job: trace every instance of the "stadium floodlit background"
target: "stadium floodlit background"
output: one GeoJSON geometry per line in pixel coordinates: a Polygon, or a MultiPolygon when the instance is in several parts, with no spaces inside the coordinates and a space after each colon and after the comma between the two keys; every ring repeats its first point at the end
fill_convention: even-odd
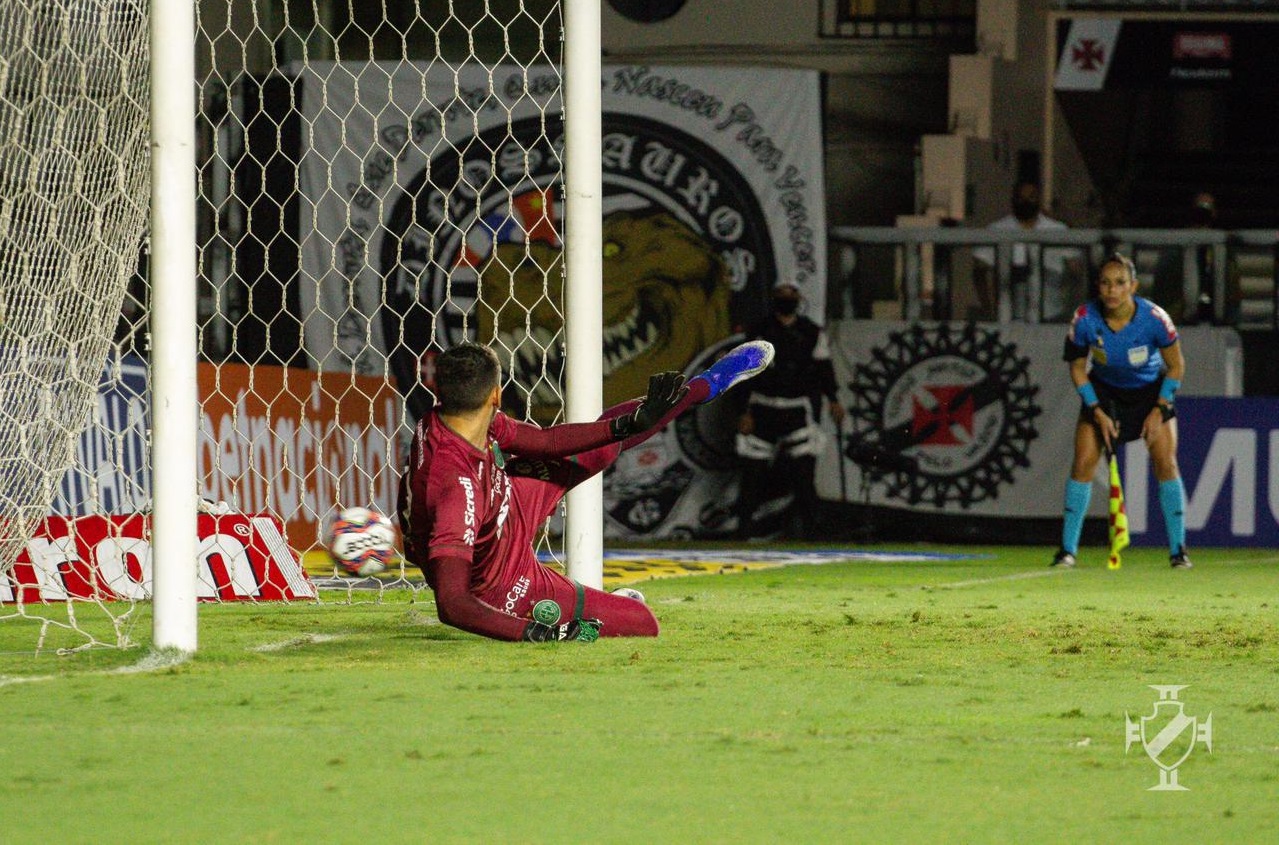
{"type": "MultiPolygon", "coordinates": [[[[14,807],[85,791],[109,842],[152,827],[115,783],[133,780],[129,734],[169,784],[173,841],[356,838],[353,818],[315,826],[316,803],[382,785],[386,771],[417,784],[463,770],[477,791],[443,788],[431,841],[483,841],[482,809],[518,801],[495,763],[547,761],[547,783],[600,788],[607,811],[569,828],[608,840],[856,840],[949,839],[1164,838],[1179,818],[1215,838],[1268,839],[1277,823],[1260,796],[1273,776],[1275,630],[1266,588],[1279,542],[1279,237],[1279,2],[794,0],[601,0],[604,255],[604,402],[640,394],[651,370],[700,370],[765,311],[773,283],[792,280],[831,341],[845,424],[826,426],[818,473],[821,532],[796,546],[779,518],[743,546],[731,506],[741,487],[731,413],[708,405],[625,459],[604,480],[605,583],[642,583],[665,628],[658,645],[596,644],[589,655],[506,649],[439,628],[418,573],[402,568],[372,582],[339,577],[321,549],[324,526],[351,504],[391,511],[405,437],[427,400],[433,354],[467,337],[495,344],[508,367],[510,411],[546,424],[565,418],[563,8],[554,0],[387,0],[383,4],[244,0],[195,3],[199,495],[233,512],[199,517],[202,653],[186,664],[145,656],[150,561],[152,329],[167,316],[153,310],[149,242],[120,227],[75,223],[99,183],[122,191],[121,218],[141,209],[137,139],[48,112],[67,79],[89,86],[64,114],[123,115],[139,104],[136,28],[145,4],[22,0],[0,13],[0,350],[1,466],[0,693],[40,744],[5,751],[14,807]],[[1154,481],[1140,443],[1120,455],[1134,546],[1121,571],[1050,575],[1076,407],[1060,357],[1065,315],[1051,306],[1056,289],[1081,300],[1101,259],[1115,247],[1133,256],[1146,294],[1166,302],[1182,330],[1188,365],[1179,417],[1194,581],[1170,582],[1154,481]],[[57,354],[29,354],[28,294],[65,277],[72,288],[47,311],[90,299],[111,348],[100,374],[80,375],[92,419],[43,427],[65,434],[71,469],[30,482],[31,417],[72,392],[28,390],[57,354]],[[1124,708],[1144,715],[1158,696],[1147,685],[1178,686],[1193,727],[1177,736],[1193,800],[1131,808],[1170,761],[1147,736],[1125,746],[1124,708]],[[35,255],[48,224],[51,242],[100,244],[118,233],[111,296],[35,255]],[[184,765],[228,786],[251,764],[256,795],[240,823],[202,812],[183,778],[184,765]],[[1045,212],[1069,228],[1023,236],[990,229],[1022,180],[1040,184],[1045,212]],[[1024,309],[1012,297],[1009,267],[1029,242],[1037,260],[1024,309]],[[49,514],[28,541],[11,530],[39,487],[49,514]],[[59,169],[98,130],[122,145],[92,147],[96,170],[59,169]],[[1045,829],[1003,806],[1054,804],[1045,829]],[[644,785],[616,780],[639,759],[659,778],[644,785]],[[189,734],[171,734],[165,702],[189,715],[189,734]],[[981,401],[952,409],[941,399],[977,385],[981,401]],[[981,299],[984,266],[994,267],[998,301],[981,299]],[[1216,200],[1210,225],[1192,216],[1202,193],[1216,200]],[[59,742],[83,730],[85,753],[62,753],[59,742]],[[109,60],[78,58],[88,45],[109,48],[109,60]],[[280,795],[304,777],[307,801],[280,795]],[[73,697],[95,712],[46,706],[73,697]],[[290,765],[284,747],[314,743],[290,765]],[[582,741],[589,761],[561,749],[582,741]],[[519,714],[498,725],[491,707],[519,714]]],[[[1104,561],[1106,497],[1095,494],[1083,543],[1104,561]]],[[[538,825],[587,803],[538,786],[538,825]]],[[[365,824],[393,841],[420,841],[397,810],[365,824]]],[[[552,521],[540,550],[553,566],[563,561],[562,521],[552,521]]],[[[532,838],[519,823],[492,819],[497,838],[532,838]]],[[[5,819],[19,842],[50,833],[5,819]]],[[[63,809],[62,839],[87,837],[63,809]]]]}

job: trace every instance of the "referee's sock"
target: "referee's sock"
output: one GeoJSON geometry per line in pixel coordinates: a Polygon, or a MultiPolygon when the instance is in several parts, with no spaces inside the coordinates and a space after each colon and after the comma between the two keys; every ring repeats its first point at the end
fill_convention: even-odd
{"type": "Polygon", "coordinates": [[[1158,495],[1166,527],[1171,555],[1176,555],[1184,550],[1185,542],[1185,522],[1184,518],[1185,502],[1184,484],[1181,477],[1159,483],[1158,495]]]}
{"type": "Polygon", "coordinates": [[[1068,477],[1065,490],[1065,501],[1062,537],[1062,549],[1073,555],[1077,555],[1079,542],[1085,517],[1091,500],[1092,486],[1090,482],[1080,482],[1068,477]]]}

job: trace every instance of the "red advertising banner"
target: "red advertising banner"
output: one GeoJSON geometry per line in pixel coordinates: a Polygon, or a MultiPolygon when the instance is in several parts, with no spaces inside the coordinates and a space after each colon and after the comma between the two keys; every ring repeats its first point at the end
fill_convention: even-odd
{"type": "MultiPolygon", "coordinates": [[[[125,516],[48,517],[7,574],[0,577],[0,601],[30,603],[39,601],[142,599],[151,598],[152,564],[149,515],[136,514],[125,516]]],[[[310,599],[317,593],[284,537],[282,522],[270,515],[236,514],[215,516],[202,514],[198,517],[197,596],[204,601],[310,599]]]]}

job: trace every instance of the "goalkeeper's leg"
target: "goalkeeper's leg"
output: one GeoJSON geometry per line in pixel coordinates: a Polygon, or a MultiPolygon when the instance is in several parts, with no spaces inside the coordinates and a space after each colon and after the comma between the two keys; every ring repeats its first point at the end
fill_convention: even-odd
{"type": "MultiPolygon", "coordinates": [[[[576,456],[577,462],[589,471],[577,483],[612,464],[623,450],[635,447],[650,438],[691,407],[709,402],[730,388],[759,374],[772,362],[774,354],[773,346],[765,341],[752,341],[736,346],[705,371],[687,381],[687,393],[652,426],[617,443],[576,456]]],[[[608,408],[598,419],[613,419],[634,412],[643,401],[642,397],[608,408]]]]}
{"type": "Polygon", "coordinates": [[[516,601],[511,611],[515,615],[534,619],[545,624],[562,624],[574,620],[598,620],[601,624],[599,635],[606,637],[656,637],[659,632],[659,625],[654,615],[643,601],[584,586],[545,566],[540,566],[527,593],[516,601]]]}
{"type": "MultiPolygon", "coordinates": [[[[731,387],[751,378],[764,370],[773,360],[773,347],[767,341],[752,341],[737,346],[702,373],[687,381],[687,392],[654,425],[619,442],[577,455],[565,461],[543,462],[545,466],[555,466],[555,480],[565,491],[612,465],[623,450],[642,444],[694,405],[704,404],[716,398],[731,387]]],[[[598,419],[602,420],[615,419],[634,412],[645,400],[641,397],[610,407],[598,419]]]]}
{"type": "MultiPolygon", "coordinates": [[[[691,389],[656,425],[625,440],[562,459],[538,459],[516,458],[507,461],[505,468],[515,487],[517,507],[532,514],[531,521],[536,525],[551,515],[566,492],[586,480],[608,468],[616,461],[622,450],[644,442],[694,404],[705,399],[707,388],[703,385],[691,389]]],[[[633,412],[643,400],[633,399],[607,409],[598,419],[603,420],[616,418],[633,412]]]]}
{"type": "Polygon", "coordinates": [[[601,636],[657,636],[659,632],[659,625],[654,615],[644,602],[637,599],[593,589],[588,587],[583,587],[585,594],[583,617],[589,619],[599,619],[603,623],[600,632],[601,636]]]}
{"type": "MultiPolygon", "coordinates": [[[[738,345],[701,373],[688,380],[686,393],[653,425],[618,442],[574,457],[577,463],[586,473],[572,483],[576,484],[614,463],[621,451],[640,445],[690,408],[713,400],[730,388],[759,374],[773,361],[774,349],[767,341],[757,340],[738,345]]],[[[645,401],[642,397],[608,408],[598,419],[615,419],[634,412],[645,401]]]]}

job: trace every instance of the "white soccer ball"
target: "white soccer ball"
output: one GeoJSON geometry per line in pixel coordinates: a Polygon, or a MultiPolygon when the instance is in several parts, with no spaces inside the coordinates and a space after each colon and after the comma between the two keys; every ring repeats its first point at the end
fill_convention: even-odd
{"type": "Polygon", "coordinates": [[[635,589],[627,587],[620,587],[612,591],[612,594],[632,599],[644,604],[646,604],[646,600],[643,593],[635,589]]]}
{"type": "Polygon", "coordinates": [[[390,520],[385,516],[368,508],[354,507],[342,510],[328,528],[325,538],[325,546],[330,556],[341,571],[346,574],[364,577],[383,572],[395,554],[395,531],[390,520]]]}

